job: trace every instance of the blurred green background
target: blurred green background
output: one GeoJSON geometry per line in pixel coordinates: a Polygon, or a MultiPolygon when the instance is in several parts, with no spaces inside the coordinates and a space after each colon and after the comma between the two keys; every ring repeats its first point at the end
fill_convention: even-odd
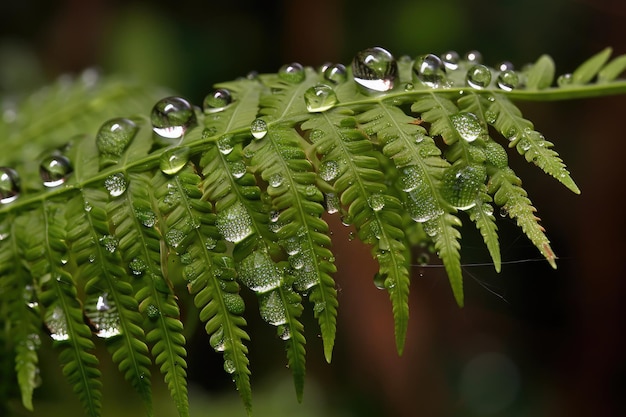
{"type": "MultiPolygon", "coordinates": [[[[254,299],[248,309],[255,416],[606,416],[626,416],[625,304],[624,221],[623,209],[625,132],[623,122],[626,97],[613,97],[558,103],[521,103],[527,117],[554,143],[583,192],[576,197],[520,158],[510,158],[537,208],[560,260],[557,272],[539,260],[537,252],[509,219],[500,220],[501,246],[506,265],[498,276],[490,265],[477,265],[489,258],[471,224],[464,229],[462,261],[466,263],[466,308],[456,308],[443,271],[436,263],[414,267],[409,335],[404,355],[399,358],[395,351],[391,310],[386,293],[376,290],[371,281],[375,266],[367,249],[349,240],[342,225],[330,218],[337,257],[340,307],[337,344],[332,365],[326,365],[310,312],[305,320],[308,325],[307,384],[303,404],[296,403],[281,344],[272,330],[255,317],[254,299]]],[[[355,52],[370,46],[383,46],[398,56],[478,49],[489,66],[508,59],[519,68],[546,52],[555,58],[558,74],[567,72],[604,46],[614,46],[614,54],[626,53],[626,3],[618,1],[568,0],[460,0],[414,1],[405,0],[225,1],[20,0],[0,2],[0,93],[6,96],[35,89],[64,74],[95,67],[105,74],[122,74],[173,89],[198,105],[212,85],[252,72],[274,72],[284,63],[296,61],[315,66],[328,62],[349,63],[355,52]]],[[[190,336],[189,365],[192,416],[245,416],[244,410],[227,375],[221,369],[221,357],[212,352],[202,331],[190,336]]],[[[43,350],[43,386],[36,391],[35,416],[81,416],[75,397],[60,379],[55,352],[43,350]]],[[[142,416],[140,404],[100,346],[99,356],[105,368],[104,416],[142,416]]],[[[155,409],[158,417],[176,414],[155,371],[155,409]]],[[[16,416],[33,415],[16,406],[16,416]]]]}

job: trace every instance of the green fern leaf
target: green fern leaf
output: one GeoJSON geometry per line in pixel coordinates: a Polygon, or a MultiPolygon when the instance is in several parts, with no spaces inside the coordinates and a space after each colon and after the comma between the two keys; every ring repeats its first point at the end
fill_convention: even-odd
{"type": "Polygon", "coordinates": [[[598,72],[597,77],[597,83],[606,83],[614,81],[618,76],[626,70],[626,55],[620,55],[609,62],[598,72]]]}
{"type": "Polygon", "coordinates": [[[581,64],[572,74],[572,83],[576,85],[588,83],[596,76],[608,60],[612,52],[612,48],[605,48],[605,49],[591,57],[581,64]]]}
{"type": "Polygon", "coordinates": [[[555,74],[555,64],[551,57],[547,55],[541,55],[538,59],[526,72],[526,88],[540,90],[550,87],[553,82],[555,74]]]}

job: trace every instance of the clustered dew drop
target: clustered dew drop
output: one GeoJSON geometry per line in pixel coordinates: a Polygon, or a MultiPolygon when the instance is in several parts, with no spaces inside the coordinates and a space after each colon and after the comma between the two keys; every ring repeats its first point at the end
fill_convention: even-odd
{"type": "Polygon", "coordinates": [[[267,124],[263,119],[257,118],[252,122],[250,127],[250,131],[253,137],[258,140],[264,138],[268,132],[268,128],[267,124]]]}
{"type": "Polygon", "coordinates": [[[167,97],[156,103],[151,112],[151,121],[154,133],[163,138],[168,139],[181,139],[187,129],[196,124],[196,117],[193,109],[190,103],[181,97],[167,97]]]}
{"type": "Polygon", "coordinates": [[[320,84],[309,88],[305,91],[304,95],[305,105],[308,112],[323,112],[328,110],[335,106],[337,102],[337,97],[335,92],[332,87],[324,84],[320,84]]]}
{"type": "Polygon", "coordinates": [[[281,275],[268,255],[259,251],[256,251],[249,255],[240,263],[239,272],[239,278],[242,283],[251,290],[257,293],[265,293],[273,290],[279,287],[281,283],[281,275]]]}
{"type": "Polygon", "coordinates": [[[438,56],[431,54],[419,56],[415,61],[413,67],[413,72],[420,82],[432,88],[446,87],[446,73],[445,66],[441,59],[438,56]]]}
{"type": "Polygon", "coordinates": [[[385,204],[385,200],[383,195],[379,193],[374,193],[368,197],[368,204],[372,210],[377,211],[379,211],[383,209],[385,204]]]}
{"type": "Polygon", "coordinates": [[[121,196],[126,191],[127,187],[127,181],[123,173],[117,173],[109,176],[105,179],[104,184],[105,187],[109,193],[110,196],[115,197],[121,196]]]}
{"type": "Polygon", "coordinates": [[[475,165],[453,165],[447,169],[442,178],[442,187],[441,194],[454,208],[461,210],[466,210],[476,206],[479,191],[486,178],[486,171],[483,166],[475,165]]]}
{"type": "Polygon", "coordinates": [[[380,92],[387,92],[393,88],[398,72],[397,62],[391,53],[384,49],[379,47],[375,47],[366,49],[358,53],[354,58],[352,64],[353,75],[355,82],[364,87],[368,90],[380,92]]]}
{"type": "Polygon", "coordinates": [[[278,77],[283,80],[292,83],[296,84],[302,82],[306,76],[305,71],[302,65],[295,62],[290,64],[286,64],[281,67],[278,72],[278,77]]]}
{"type": "Polygon", "coordinates": [[[96,330],[96,336],[107,339],[121,334],[120,318],[116,306],[108,297],[108,293],[103,293],[86,302],[85,313],[87,317],[96,330]]]}
{"type": "Polygon", "coordinates": [[[131,260],[129,264],[129,268],[134,276],[141,276],[146,270],[148,266],[147,265],[141,258],[136,257],[131,260]]]}
{"type": "Polygon", "coordinates": [[[278,326],[287,323],[287,319],[285,307],[282,301],[278,290],[272,290],[265,293],[259,294],[259,311],[263,320],[274,326],[278,326]]]}
{"type": "Polygon", "coordinates": [[[220,88],[218,88],[209,93],[204,99],[203,104],[203,110],[205,114],[216,113],[222,111],[229,105],[232,103],[232,96],[229,90],[220,88]]]}
{"type": "Polygon", "coordinates": [[[7,204],[14,201],[19,197],[20,191],[20,179],[18,173],[14,169],[7,167],[0,167],[0,204],[7,204]]]}
{"type": "Polygon", "coordinates": [[[99,240],[100,244],[108,251],[113,254],[117,249],[119,242],[117,238],[111,235],[103,235],[99,240]]]}
{"type": "Polygon", "coordinates": [[[227,241],[234,243],[238,243],[253,233],[252,224],[252,220],[245,207],[240,202],[236,202],[224,210],[220,211],[217,215],[216,224],[218,230],[227,241]]]}
{"type": "Polygon", "coordinates": [[[161,154],[159,164],[162,172],[167,175],[173,175],[177,173],[183,169],[186,165],[189,160],[191,151],[189,147],[184,146],[182,147],[176,147],[168,149],[161,154]]]}
{"type": "Polygon", "coordinates": [[[122,155],[138,132],[139,127],[132,120],[125,118],[116,118],[107,121],[101,126],[96,136],[96,144],[98,149],[101,154],[117,157],[122,155]]]}
{"type": "Polygon", "coordinates": [[[50,336],[53,340],[58,341],[62,341],[69,340],[70,336],[69,335],[68,328],[67,319],[63,310],[60,306],[56,305],[54,307],[46,311],[44,318],[44,322],[46,326],[50,332],[50,336]]]}
{"type": "Polygon", "coordinates": [[[467,112],[460,112],[451,116],[450,119],[455,129],[461,138],[468,142],[472,142],[480,136],[482,129],[478,118],[475,114],[467,112]]]}
{"type": "Polygon", "coordinates": [[[39,168],[39,172],[44,186],[51,188],[52,187],[56,187],[65,183],[68,177],[72,171],[72,167],[69,159],[63,155],[57,154],[52,154],[41,161],[39,168]]]}
{"type": "Polygon", "coordinates": [[[340,170],[337,161],[331,160],[326,160],[321,163],[319,168],[318,173],[323,180],[327,182],[330,182],[336,179],[338,175],[340,170]]]}

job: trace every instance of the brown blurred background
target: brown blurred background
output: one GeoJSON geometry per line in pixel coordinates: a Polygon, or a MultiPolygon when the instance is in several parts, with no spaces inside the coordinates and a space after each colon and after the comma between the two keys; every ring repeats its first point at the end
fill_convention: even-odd
{"type": "MultiPolygon", "coordinates": [[[[462,260],[466,265],[466,307],[457,309],[444,273],[433,257],[429,265],[413,267],[410,328],[404,355],[399,358],[395,350],[390,303],[385,292],[377,290],[371,282],[376,266],[367,249],[347,238],[347,229],[331,218],[337,255],[340,310],[337,346],[332,365],[325,364],[311,315],[307,312],[308,372],[304,404],[293,407],[293,395],[280,342],[269,328],[254,317],[254,307],[249,308],[252,362],[256,415],[419,416],[626,416],[625,303],[624,223],[625,127],[626,96],[553,103],[521,103],[526,116],[554,143],[583,192],[578,197],[513,154],[510,161],[529,192],[559,257],[557,272],[551,269],[511,221],[500,218],[501,247],[505,264],[501,274],[495,274],[492,267],[475,265],[488,261],[488,254],[471,224],[464,228],[462,260]]],[[[356,51],[371,46],[384,46],[397,56],[479,49],[490,66],[507,59],[519,68],[546,52],[556,59],[558,74],[567,72],[605,46],[613,46],[615,55],[626,53],[626,3],[619,1],[566,0],[488,0],[389,1],[337,0],[256,2],[243,0],[220,2],[192,1],[20,0],[0,4],[0,94],[33,89],[64,73],[95,66],[105,73],[121,73],[169,87],[199,104],[211,85],[255,71],[274,73],[281,64],[294,61],[316,66],[328,61],[348,63],[356,51]]],[[[206,336],[199,332],[190,344],[190,375],[192,382],[192,415],[245,415],[221,366],[219,356],[210,352],[206,336]]],[[[54,400],[66,392],[45,378],[56,371],[54,359],[44,373],[44,384],[37,393],[36,417],[65,413],[54,400]]],[[[136,410],[127,404],[109,405],[123,397],[125,388],[105,386],[105,416],[136,410]]],[[[105,375],[105,381],[118,381],[119,377],[105,375]]]]}

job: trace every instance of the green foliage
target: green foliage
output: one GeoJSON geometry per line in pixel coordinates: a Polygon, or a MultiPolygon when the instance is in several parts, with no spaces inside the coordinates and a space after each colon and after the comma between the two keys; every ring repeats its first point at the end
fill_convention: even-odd
{"type": "Polygon", "coordinates": [[[626,82],[616,79],[626,67],[624,56],[609,61],[610,49],[606,49],[554,83],[554,62],[546,55],[517,73],[509,67],[489,68],[470,55],[461,60],[453,53],[395,60],[387,51],[376,47],[359,53],[351,67],[333,65],[316,70],[291,63],[274,74],[253,75],[217,85],[198,108],[179,97],[167,97],[159,90],[114,80],[61,80],[6,112],[0,126],[5,151],[0,156],[0,339],[2,362],[12,361],[13,373],[3,371],[0,398],[5,403],[16,381],[24,407],[32,411],[37,378],[41,338],[52,338],[67,378],[89,416],[99,416],[102,405],[99,363],[94,353],[95,342],[102,339],[119,370],[144,401],[147,414],[152,416],[151,369],[157,365],[181,416],[188,416],[186,344],[180,302],[185,291],[191,295],[195,308],[187,305],[184,314],[197,316],[204,325],[212,348],[221,355],[248,412],[252,404],[244,299],[239,292],[248,290],[257,295],[260,315],[285,343],[287,363],[293,374],[297,398],[302,399],[305,377],[305,331],[301,318],[305,307],[311,308],[320,330],[326,359],[331,361],[337,325],[338,295],[333,276],[336,272],[327,215],[339,215],[370,248],[379,265],[373,284],[388,292],[392,307],[398,352],[402,353],[408,324],[411,250],[414,245],[431,245],[444,263],[457,304],[463,305],[461,224],[469,219],[480,232],[497,271],[501,264],[495,210],[510,216],[554,268],[557,260],[520,178],[510,169],[504,143],[575,193],[580,191],[553,147],[511,100],[550,100],[625,93],[626,82]]]}

